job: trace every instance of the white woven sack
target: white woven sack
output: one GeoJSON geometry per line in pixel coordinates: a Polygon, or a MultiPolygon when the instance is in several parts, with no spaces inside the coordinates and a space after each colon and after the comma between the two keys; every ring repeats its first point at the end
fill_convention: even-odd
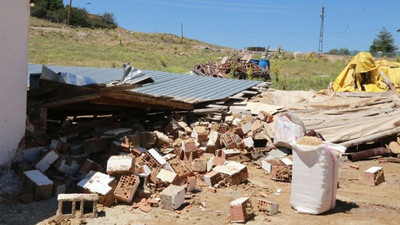
{"type": "Polygon", "coordinates": [[[325,143],[318,146],[298,145],[295,141],[291,142],[293,153],[293,168],[292,175],[291,198],[291,206],[300,213],[315,214],[319,214],[327,211],[335,207],[337,186],[338,168],[338,160],[336,157],[334,149],[342,153],[347,149],[342,146],[329,143],[325,143]]]}

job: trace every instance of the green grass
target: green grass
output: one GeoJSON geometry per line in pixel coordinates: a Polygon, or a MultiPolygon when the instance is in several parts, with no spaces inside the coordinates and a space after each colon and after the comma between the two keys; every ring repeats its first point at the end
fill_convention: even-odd
{"type": "Polygon", "coordinates": [[[271,76],[273,84],[272,88],[278,89],[291,90],[317,90],[326,89],[331,81],[332,82],[345,67],[348,61],[346,60],[341,60],[329,61],[325,59],[321,59],[314,61],[290,60],[272,59],[271,72],[272,72],[271,76]],[[280,67],[279,71],[274,70],[274,66],[276,67],[280,67]],[[278,80],[277,82],[276,75],[278,72],[278,80]]]}
{"type": "MultiPolygon", "coordinates": [[[[80,28],[68,28],[64,26],[35,18],[31,18],[31,22],[29,50],[29,62],[39,64],[96,67],[113,67],[120,68],[125,61],[130,61],[132,66],[146,70],[155,70],[178,73],[187,73],[192,70],[193,66],[202,62],[215,61],[218,57],[227,56],[233,49],[214,45],[191,39],[182,38],[171,34],[134,32],[118,28],[113,30],[80,28]]],[[[307,56],[297,60],[271,59],[271,75],[273,83],[272,88],[291,90],[307,90],[311,89],[318,90],[327,88],[329,83],[334,80],[346,64],[348,60],[335,60],[319,59],[314,56],[307,56]],[[278,81],[275,80],[278,73],[278,81]]]]}

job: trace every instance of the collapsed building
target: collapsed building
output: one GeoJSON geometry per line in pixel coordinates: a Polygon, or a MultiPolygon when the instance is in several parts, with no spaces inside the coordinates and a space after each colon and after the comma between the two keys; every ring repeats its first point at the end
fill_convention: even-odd
{"type": "MultiPolygon", "coordinates": [[[[299,163],[301,152],[290,155],[293,146],[299,151],[305,146],[324,146],[328,143],[339,143],[341,147],[330,145],[331,153],[347,156],[354,161],[371,157],[399,154],[396,136],[400,131],[394,118],[398,118],[399,108],[397,96],[390,92],[375,94],[314,92],[299,91],[287,92],[268,89],[268,83],[253,81],[226,79],[150,71],[90,68],[47,66],[29,64],[30,84],[28,95],[27,128],[25,138],[25,146],[20,148],[14,163],[15,170],[23,177],[24,192],[19,199],[24,202],[58,196],[59,203],[57,216],[61,218],[76,218],[97,217],[96,205],[132,204],[132,208],[148,213],[154,206],[169,210],[178,210],[182,205],[188,192],[195,193],[202,186],[212,193],[223,187],[238,185],[248,181],[249,173],[245,162],[255,162],[277,182],[294,182],[292,205],[300,211],[306,207],[313,207],[302,201],[305,191],[298,172],[292,166],[299,163]],[[299,141],[305,135],[317,138],[299,141]],[[365,120],[369,123],[369,129],[360,130],[365,128],[365,120]]],[[[231,222],[245,222],[255,210],[247,196],[230,202],[231,222]]],[[[257,200],[258,211],[273,215],[277,213],[279,204],[264,197],[257,200]]],[[[384,182],[382,167],[366,171],[367,183],[375,185],[384,182]]],[[[319,214],[334,207],[333,203],[321,198],[320,207],[317,211],[303,211],[319,214]]],[[[316,177],[317,182],[327,182],[323,174],[316,177]]],[[[336,174],[331,186],[337,178],[337,164],[330,170],[336,174]]],[[[323,197],[329,193],[318,189],[323,197]]],[[[312,147],[317,151],[325,148],[312,147]]],[[[330,160],[328,155],[323,160],[330,160]]]]}

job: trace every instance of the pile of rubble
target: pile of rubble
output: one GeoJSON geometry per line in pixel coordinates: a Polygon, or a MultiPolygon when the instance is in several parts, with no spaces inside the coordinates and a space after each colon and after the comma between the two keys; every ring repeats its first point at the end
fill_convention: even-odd
{"type": "MultiPolygon", "coordinates": [[[[256,107],[261,105],[256,102],[247,102],[247,110],[243,110],[240,106],[231,106],[229,112],[220,113],[217,120],[213,117],[196,117],[194,113],[184,112],[176,112],[171,114],[150,112],[143,117],[133,116],[126,113],[107,117],[76,117],[53,123],[48,122],[47,129],[49,133],[43,136],[35,134],[44,130],[40,121],[28,121],[26,145],[31,147],[19,151],[15,166],[16,170],[23,178],[24,194],[20,195],[20,199],[23,203],[58,196],[59,203],[57,214],[60,218],[81,218],[97,216],[96,208],[98,203],[104,206],[119,204],[130,204],[132,210],[139,210],[146,213],[157,207],[168,210],[181,210],[188,192],[194,195],[200,191],[217,192],[219,188],[245,183],[249,177],[247,165],[251,161],[270,174],[272,179],[281,182],[292,182],[292,193],[294,186],[299,194],[298,204],[309,197],[302,197],[305,185],[298,171],[296,178],[292,166],[297,159],[297,166],[301,158],[298,153],[291,155],[289,150],[294,146],[293,141],[306,148],[321,148],[325,154],[325,160],[335,160],[330,171],[335,171],[329,187],[337,187],[337,161],[340,154],[335,153],[339,146],[325,142],[321,134],[312,130],[306,130],[302,120],[289,110],[273,116],[280,108],[266,107],[263,111],[256,107]],[[302,139],[303,135],[314,137],[302,139]]],[[[256,208],[251,205],[250,196],[243,196],[230,203],[230,222],[244,222],[250,218],[255,208],[260,212],[275,215],[279,209],[279,204],[265,197],[258,199],[256,208]]],[[[374,167],[364,171],[366,183],[370,185],[378,185],[384,181],[383,167],[374,167]]],[[[388,146],[395,155],[400,142],[391,142],[388,146]]],[[[356,153],[343,153],[354,161],[358,160],[356,153]]],[[[374,149],[387,155],[387,148],[374,149]]],[[[333,202],[326,207],[324,211],[334,208],[333,202]]],[[[318,186],[321,196],[328,196],[322,189],[318,186]]],[[[334,191],[329,196],[335,196],[336,189],[328,189],[334,191]]],[[[310,174],[303,171],[303,176],[310,174]]],[[[321,180],[325,182],[321,172],[321,180]]],[[[375,156],[380,154],[367,154],[375,156]]]]}
{"type": "MultiPolygon", "coordinates": [[[[75,217],[77,213],[73,205],[77,202],[93,204],[87,212],[81,211],[82,217],[89,217],[97,215],[92,211],[98,202],[106,207],[116,203],[133,204],[131,208],[138,208],[146,213],[153,207],[160,206],[165,209],[176,210],[182,205],[186,192],[197,192],[199,187],[207,187],[209,191],[214,192],[219,188],[244,183],[248,177],[247,166],[242,163],[263,157],[268,152],[275,148],[272,142],[274,128],[272,115],[261,110],[258,116],[247,114],[224,115],[222,123],[194,119],[189,125],[185,114],[173,114],[166,120],[167,124],[151,121],[139,123],[132,118],[120,119],[116,121],[109,118],[99,118],[84,122],[76,123],[73,119],[62,123],[56,135],[36,137],[29,135],[30,141],[27,145],[36,146],[19,151],[15,168],[23,178],[24,193],[21,197],[25,203],[34,200],[46,199],[53,195],[58,196],[59,204],[58,215],[75,217]],[[69,196],[61,193],[91,193],[99,196],[73,194],[69,196]],[[92,123],[99,124],[91,129],[87,129],[92,123]]],[[[263,167],[268,168],[267,163],[272,164],[268,171],[275,171],[276,180],[291,180],[269,159],[263,167]]]]}
{"type": "Polygon", "coordinates": [[[227,56],[220,58],[215,62],[202,63],[194,66],[193,72],[199,75],[206,76],[219,77],[226,78],[230,74],[234,76],[242,79],[246,79],[248,77],[257,77],[267,79],[269,79],[269,73],[270,71],[268,66],[264,67],[260,67],[254,59],[253,61],[250,54],[241,55],[237,54],[232,56],[227,56]]]}

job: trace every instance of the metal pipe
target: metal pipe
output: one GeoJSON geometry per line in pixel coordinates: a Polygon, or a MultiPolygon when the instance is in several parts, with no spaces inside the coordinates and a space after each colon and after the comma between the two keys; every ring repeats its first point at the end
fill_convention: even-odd
{"type": "Polygon", "coordinates": [[[351,153],[349,153],[348,158],[352,161],[357,161],[367,159],[371,157],[380,156],[388,156],[391,154],[390,150],[384,147],[378,147],[376,148],[370,149],[368,150],[351,153]]]}

